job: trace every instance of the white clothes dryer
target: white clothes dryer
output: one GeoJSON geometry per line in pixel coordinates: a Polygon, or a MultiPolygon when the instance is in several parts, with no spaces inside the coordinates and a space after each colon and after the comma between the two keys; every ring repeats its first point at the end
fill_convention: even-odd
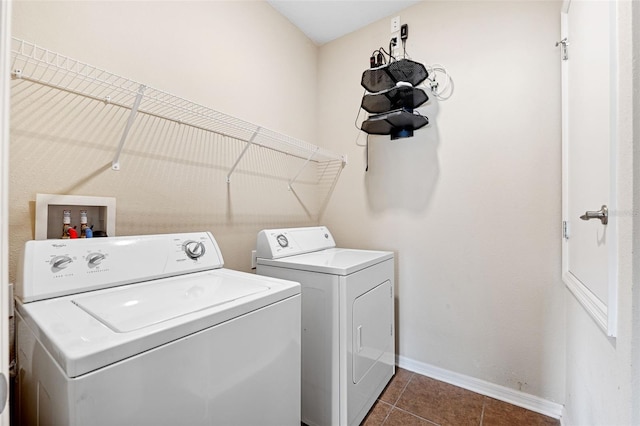
{"type": "Polygon", "coordinates": [[[75,426],[152,425],[300,425],[300,285],[296,283],[225,269],[218,245],[210,233],[197,233],[27,242],[16,286],[17,368],[17,425],[55,424],[75,426]]]}
{"type": "Polygon", "coordinates": [[[302,289],[302,421],[308,425],[359,425],[395,372],[394,303],[394,254],[390,252],[337,248],[333,237],[325,226],[316,227],[262,230],[257,236],[256,259],[257,274],[300,282],[302,289]]]}

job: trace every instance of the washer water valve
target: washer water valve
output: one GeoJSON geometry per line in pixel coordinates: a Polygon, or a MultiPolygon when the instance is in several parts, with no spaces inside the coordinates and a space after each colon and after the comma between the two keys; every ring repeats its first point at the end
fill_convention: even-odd
{"type": "Polygon", "coordinates": [[[78,234],[75,228],[71,226],[71,210],[63,210],[63,232],[62,239],[74,239],[78,238],[78,234]]]}
{"type": "Polygon", "coordinates": [[[89,227],[87,223],[87,211],[85,210],[81,210],[80,213],[80,219],[81,233],[80,238],[92,238],[93,234],[92,227],[89,227]]]}
{"type": "Polygon", "coordinates": [[[62,239],[66,239],[70,238],[68,231],[71,227],[71,211],[69,210],[64,210],[63,213],[63,226],[62,239]]]}

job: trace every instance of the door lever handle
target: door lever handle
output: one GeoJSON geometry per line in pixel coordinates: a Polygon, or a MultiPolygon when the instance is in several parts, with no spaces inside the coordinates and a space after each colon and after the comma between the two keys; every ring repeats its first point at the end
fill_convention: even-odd
{"type": "Polygon", "coordinates": [[[603,225],[608,225],[608,209],[606,205],[603,205],[599,211],[586,211],[584,215],[580,216],[580,220],[581,219],[586,221],[592,219],[599,219],[603,225]]]}

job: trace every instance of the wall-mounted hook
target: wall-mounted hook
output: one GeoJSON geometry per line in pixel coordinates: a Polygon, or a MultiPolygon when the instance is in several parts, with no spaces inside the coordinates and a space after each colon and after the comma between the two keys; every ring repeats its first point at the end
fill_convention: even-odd
{"type": "Polygon", "coordinates": [[[557,42],[556,41],[555,47],[561,46],[562,52],[562,60],[568,60],[568,50],[567,46],[570,44],[567,37],[566,37],[561,40],[557,42]]]}

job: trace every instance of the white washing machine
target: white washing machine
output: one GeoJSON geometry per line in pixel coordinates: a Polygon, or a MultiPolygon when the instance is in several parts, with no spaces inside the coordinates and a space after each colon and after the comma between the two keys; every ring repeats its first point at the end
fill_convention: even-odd
{"type": "Polygon", "coordinates": [[[210,233],[197,233],[66,240],[27,241],[16,289],[17,365],[17,425],[112,425],[300,425],[301,304],[300,285],[296,283],[225,269],[218,245],[210,233]]]}
{"type": "Polygon", "coordinates": [[[336,248],[335,242],[327,227],[318,227],[262,230],[257,236],[256,265],[258,274],[300,282],[302,287],[302,421],[308,425],[359,425],[395,372],[394,305],[394,256],[392,252],[361,250],[336,248]]]}

